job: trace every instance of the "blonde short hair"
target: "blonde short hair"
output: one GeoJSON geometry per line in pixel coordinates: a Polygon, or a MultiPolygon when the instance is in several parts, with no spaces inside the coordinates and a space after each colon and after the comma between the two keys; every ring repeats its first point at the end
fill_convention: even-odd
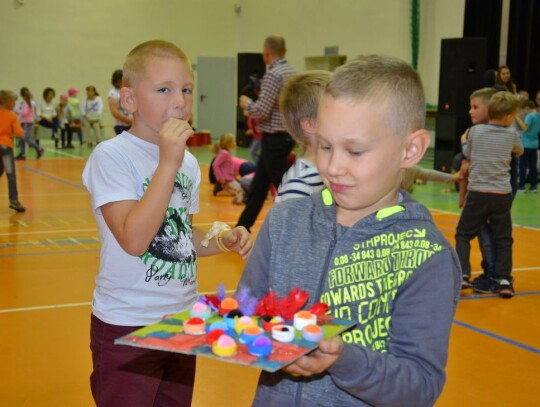
{"type": "Polygon", "coordinates": [[[146,65],[148,61],[154,58],[176,58],[184,61],[191,71],[191,64],[187,55],[177,46],[169,42],[161,40],[150,40],[135,47],[127,56],[123,68],[123,76],[122,78],[124,86],[133,86],[139,77],[145,73],[146,65]]]}
{"type": "Polygon", "coordinates": [[[519,110],[520,106],[520,102],[519,98],[515,95],[509,92],[505,91],[499,91],[494,94],[490,100],[488,107],[488,114],[491,119],[502,119],[508,115],[515,115],[519,110]]]}
{"type": "Polygon", "coordinates": [[[2,105],[6,103],[8,101],[17,99],[16,98],[15,93],[9,90],[0,90],[0,105],[2,105]]]}
{"type": "Polygon", "coordinates": [[[303,73],[292,76],[287,79],[284,86],[281,91],[279,100],[280,108],[284,121],[285,126],[292,137],[298,142],[304,145],[308,144],[310,140],[306,136],[301,126],[301,119],[310,119],[315,120],[317,116],[318,104],[326,86],[331,77],[331,73],[327,71],[308,71],[303,73]]]}
{"type": "Polygon", "coordinates": [[[395,134],[399,136],[404,136],[420,129],[424,128],[426,112],[425,105],[425,98],[421,80],[417,72],[407,63],[397,58],[383,55],[364,55],[349,61],[336,69],[324,93],[334,98],[345,98],[356,102],[367,101],[386,105],[389,123],[395,134]]]}
{"type": "Polygon", "coordinates": [[[490,87],[484,87],[486,88],[482,88],[475,91],[470,95],[470,99],[477,98],[481,100],[487,105],[489,102],[491,98],[498,91],[494,88],[490,87]]]}

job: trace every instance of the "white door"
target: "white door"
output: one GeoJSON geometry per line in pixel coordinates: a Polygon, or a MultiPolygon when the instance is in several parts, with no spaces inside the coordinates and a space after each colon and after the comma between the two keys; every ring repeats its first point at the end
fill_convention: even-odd
{"type": "Polygon", "coordinates": [[[235,66],[236,62],[234,58],[218,57],[199,57],[197,61],[197,86],[198,92],[197,121],[197,130],[201,131],[209,130],[213,140],[217,140],[221,134],[227,132],[236,133],[236,71],[235,66]]]}

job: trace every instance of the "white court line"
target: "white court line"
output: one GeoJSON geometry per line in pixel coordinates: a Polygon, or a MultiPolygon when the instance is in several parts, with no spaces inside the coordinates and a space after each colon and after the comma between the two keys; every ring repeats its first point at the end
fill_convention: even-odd
{"type": "MultiPolygon", "coordinates": [[[[81,302],[79,303],[75,303],[61,304],[41,306],[30,307],[26,307],[0,310],[0,314],[4,313],[8,313],[30,311],[45,310],[65,308],[69,308],[85,306],[90,306],[92,302],[81,302]]],[[[199,292],[199,295],[215,294],[215,291],[211,292],[199,292]]],[[[225,293],[232,293],[236,290],[226,290],[225,293]]]]}
{"type": "Polygon", "coordinates": [[[97,228],[91,228],[87,229],[80,229],[58,230],[50,230],[36,231],[20,232],[14,233],[12,232],[0,233],[0,236],[23,236],[27,235],[46,234],[76,233],[85,232],[96,232],[97,234],[97,228]]]}
{"type": "MultiPolygon", "coordinates": [[[[97,228],[86,228],[84,229],[79,229],[57,230],[48,230],[50,229],[39,231],[32,231],[12,232],[8,232],[0,233],[0,236],[19,236],[45,234],[43,233],[52,234],[72,233],[89,232],[98,232],[97,228]]],[[[214,222],[208,222],[202,223],[196,222],[194,226],[202,228],[203,227],[210,227],[214,222]]],[[[258,224],[263,221],[257,221],[258,224]]]]}

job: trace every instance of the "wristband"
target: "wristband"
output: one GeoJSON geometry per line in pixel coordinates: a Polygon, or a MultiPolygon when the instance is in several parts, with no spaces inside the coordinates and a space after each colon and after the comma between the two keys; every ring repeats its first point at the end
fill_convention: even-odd
{"type": "Polygon", "coordinates": [[[225,245],[223,242],[221,237],[222,233],[226,231],[226,230],[230,230],[230,226],[229,229],[225,229],[220,231],[215,237],[215,241],[216,245],[220,251],[225,252],[230,252],[231,250],[225,246],[225,245]]]}
{"type": "Polygon", "coordinates": [[[213,223],[211,227],[206,234],[204,239],[201,242],[202,246],[207,247],[208,247],[209,243],[210,240],[214,237],[216,237],[216,246],[218,245],[217,242],[217,238],[219,234],[223,231],[227,230],[231,230],[231,228],[227,223],[217,221],[213,223]]]}

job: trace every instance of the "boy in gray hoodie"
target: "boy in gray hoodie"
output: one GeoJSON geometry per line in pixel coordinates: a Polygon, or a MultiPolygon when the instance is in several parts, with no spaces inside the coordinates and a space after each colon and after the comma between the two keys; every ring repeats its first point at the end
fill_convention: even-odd
{"type": "Polygon", "coordinates": [[[419,76],[409,65],[395,58],[374,55],[354,59],[336,70],[319,104],[317,123],[318,153],[315,161],[326,188],[307,197],[289,200],[274,206],[267,216],[245,269],[238,288],[249,287],[257,298],[262,298],[270,289],[283,298],[294,286],[306,290],[310,296],[306,308],[319,301],[327,303],[334,317],[354,320],[358,323],[343,335],[319,342],[319,348],[276,373],[262,372],[253,406],[432,406],[443,389],[450,330],[460,290],[461,277],[459,263],[452,247],[437,229],[428,210],[399,188],[405,171],[419,162],[430,143],[430,136],[424,128],[425,112],[424,94],[419,76]]]}

